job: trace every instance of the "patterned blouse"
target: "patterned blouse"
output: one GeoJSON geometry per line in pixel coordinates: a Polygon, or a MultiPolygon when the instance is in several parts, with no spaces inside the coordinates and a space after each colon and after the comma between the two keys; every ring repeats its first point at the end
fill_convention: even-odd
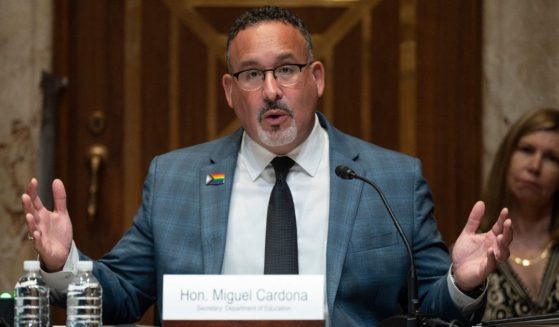
{"type": "Polygon", "coordinates": [[[559,243],[553,246],[548,262],[544,271],[542,282],[536,302],[532,300],[523,284],[508,262],[500,263],[496,271],[490,275],[487,296],[487,303],[485,312],[483,317],[483,321],[503,319],[532,315],[538,315],[559,312],[559,243]]]}

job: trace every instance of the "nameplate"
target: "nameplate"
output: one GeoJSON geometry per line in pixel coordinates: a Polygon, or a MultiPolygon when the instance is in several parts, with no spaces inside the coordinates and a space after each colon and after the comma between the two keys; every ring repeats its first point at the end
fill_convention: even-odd
{"type": "Polygon", "coordinates": [[[324,275],[163,275],[163,320],[324,320],[324,275]]]}

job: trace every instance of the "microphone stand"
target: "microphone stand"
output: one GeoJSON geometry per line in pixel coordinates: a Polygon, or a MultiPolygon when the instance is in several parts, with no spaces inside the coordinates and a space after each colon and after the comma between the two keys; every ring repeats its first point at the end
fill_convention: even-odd
{"type": "Polygon", "coordinates": [[[348,167],[344,166],[337,166],[335,170],[336,175],[337,175],[343,179],[358,179],[373,187],[377,191],[395,226],[407,250],[410,263],[410,268],[408,276],[407,287],[408,303],[406,315],[399,315],[393,316],[381,321],[380,326],[383,327],[408,327],[423,326],[422,319],[419,313],[419,306],[420,302],[418,297],[416,269],[412,250],[408,240],[399,222],[395,216],[384,194],[376,183],[361,176],[348,167]]]}

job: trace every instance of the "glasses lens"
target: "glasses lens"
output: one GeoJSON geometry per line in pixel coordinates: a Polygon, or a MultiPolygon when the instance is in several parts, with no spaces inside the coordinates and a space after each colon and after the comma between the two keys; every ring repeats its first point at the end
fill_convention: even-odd
{"type": "Polygon", "coordinates": [[[244,71],[238,75],[238,81],[242,89],[249,90],[254,90],[258,89],[262,85],[264,72],[254,69],[252,70],[244,71]]]}
{"type": "Polygon", "coordinates": [[[284,66],[277,67],[274,72],[276,77],[278,81],[281,85],[288,86],[297,83],[299,77],[302,70],[296,65],[282,65],[284,66]]]}

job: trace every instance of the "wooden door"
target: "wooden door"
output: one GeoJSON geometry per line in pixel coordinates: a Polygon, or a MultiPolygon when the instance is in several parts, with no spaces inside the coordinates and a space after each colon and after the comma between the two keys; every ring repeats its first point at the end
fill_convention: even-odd
{"type": "Polygon", "coordinates": [[[326,90],[319,107],[340,129],[374,143],[421,157],[424,163],[425,174],[434,191],[440,228],[448,241],[453,241],[464,224],[469,209],[477,198],[480,180],[480,102],[480,52],[481,0],[433,1],[403,0],[299,0],[295,1],[155,0],[56,0],[54,67],[57,74],[68,78],[69,83],[61,105],[57,130],[57,174],[66,184],[76,243],[88,255],[98,258],[113,246],[130,224],[139,204],[142,182],[152,156],[172,149],[202,142],[230,133],[240,126],[233,112],[227,107],[219,80],[226,70],[224,55],[227,30],[234,19],[248,8],[268,4],[275,4],[290,8],[305,21],[314,38],[317,58],[324,62],[326,69],[326,90]],[[99,164],[97,196],[91,196],[91,154],[106,152],[99,164]],[[92,204],[96,208],[94,215],[87,213],[92,204]]]}

